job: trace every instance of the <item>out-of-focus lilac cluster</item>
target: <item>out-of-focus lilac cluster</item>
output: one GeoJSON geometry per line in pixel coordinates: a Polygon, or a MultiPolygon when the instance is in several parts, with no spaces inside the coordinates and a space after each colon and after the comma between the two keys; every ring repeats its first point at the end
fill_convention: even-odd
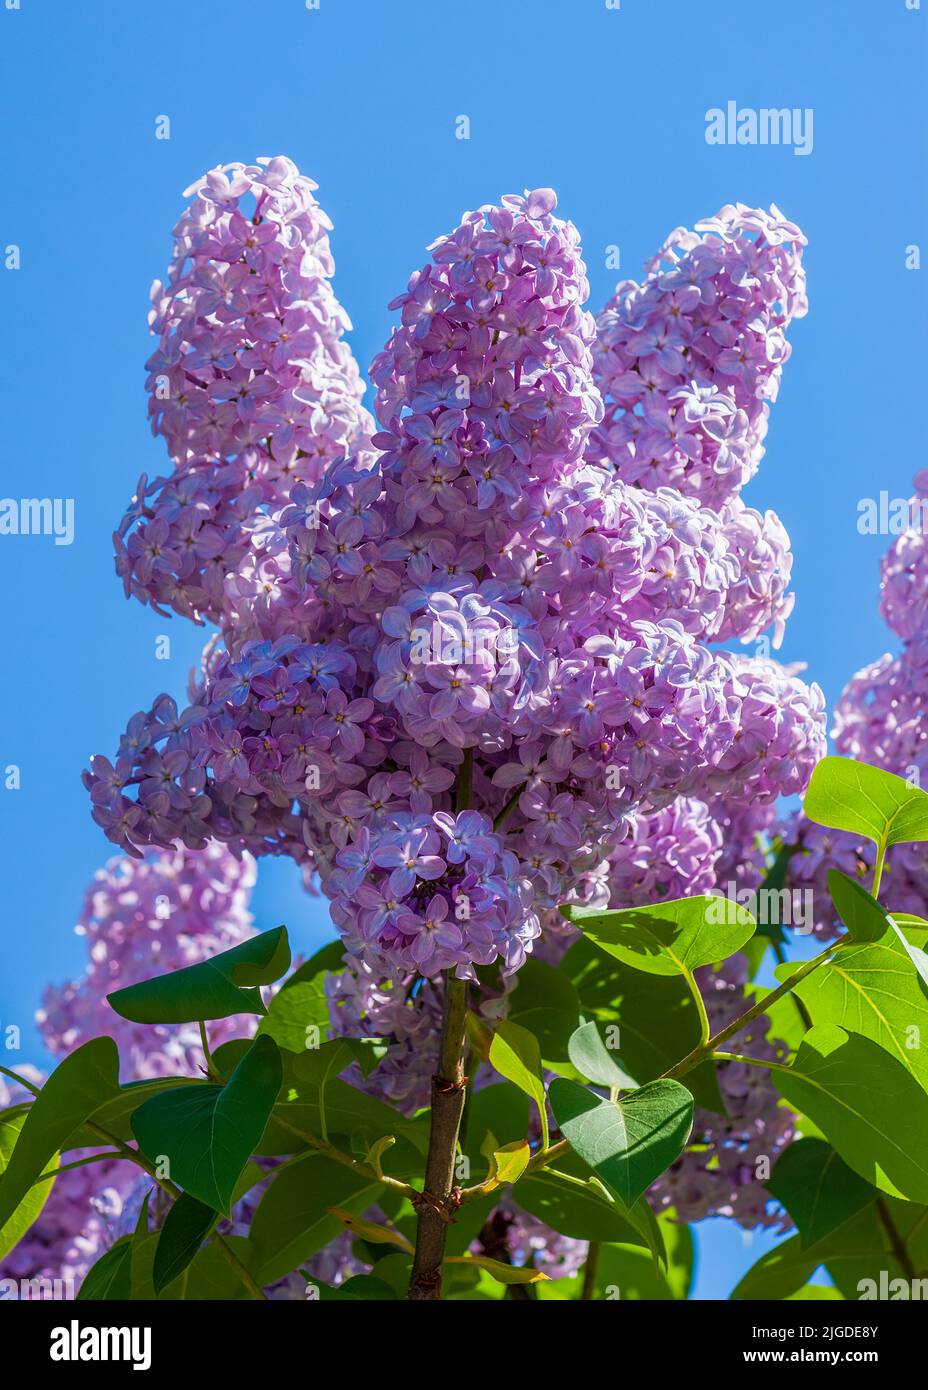
{"type": "MultiPolygon", "coordinates": [[[[255,878],[255,864],[249,855],[237,860],[225,846],[212,842],[198,852],[178,847],[140,859],[114,858],[98,871],[87,894],[76,932],[87,940],[88,966],[81,979],[47,988],[37,1017],[47,1048],[59,1057],[101,1034],[115,1037],[123,1066],[129,1080],[182,1074],[199,1076],[204,1062],[197,1026],[136,1025],[116,1015],[107,1003],[107,995],[149,977],[196,964],[240,943],[254,931],[248,905],[255,878]]],[[[229,1019],[210,1025],[215,1046],[241,1031],[241,1020],[229,1019]]]]}
{"type": "MultiPolygon", "coordinates": [[[[204,1061],[197,1026],[139,1026],[116,1015],[106,1003],[107,994],[152,976],[201,962],[243,941],[253,930],[248,906],[256,870],[250,855],[237,860],[226,847],[213,842],[199,852],[177,847],[139,859],[114,858],[98,871],[88,891],[76,930],[87,942],[88,968],[79,979],[48,988],[36,1016],[47,1048],[62,1057],[96,1036],[112,1035],[119,1049],[123,1082],[175,1075],[202,1075],[204,1061]]],[[[131,1162],[106,1159],[60,1174],[36,1223],[0,1265],[0,1277],[28,1280],[35,1278],[71,1281],[74,1287],[63,1296],[72,1296],[89,1268],[134,1221],[139,1203],[139,1169],[131,1162]]],[[[213,1046],[247,1030],[249,1020],[227,1019],[209,1025],[213,1046]]],[[[0,1077],[0,1109],[30,1096],[12,1094],[0,1077]]],[[[70,1151],[68,1162],[84,1156],[81,1151],[70,1151]]]]}
{"type": "MultiPolygon", "coordinates": [[[[790,608],[788,542],[777,519],[747,509],[736,492],[755,467],[792,317],[804,309],[799,233],[773,213],[727,208],[698,235],[674,233],[671,271],[651,274],[638,294],[623,289],[598,325],[583,307],[589,291],[576,228],[555,216],[556,196],[544,188],[467,214],[393,303],[401,320],[372,366],[378,431],[370,442],[350,409],[309,470],[316,416],[293,424],[306,354],[317,352],[346,380],[340,400],[358,398],[328,282],[328,246],[309,186],[286,160],[207,176],[181,222],[168,291],[158,294],[153,382],[169,376],[169,405],[155,398],[154,420],[182,469],[258,450],[294,462],[286,486],[242,529],[242,555],[212,567],[211,603],[174,602],[178,612],[204,611],[224,629],[190,707],[181,714],[165,696],[131,722],[114,765],[97,757],[86,777],[98,822],[130,854],[149,844],[224,842],[237,851],[287,854],[317,872],[348,950],[378,981],[453,969],[463,978],[498,959],[512,973],[537,941],[542,916],[564,901],[608,901],[607,861],[645,817],[684,797],[750,806],[801,790],[823,746],[822,693],[772,661],[722,653],[707,644],[779,633],[790,608]],[[597,372],[605,390],[627,397],[635,379],[648,399],[648,429],[668,429],[687,463],[645,486],[629,473],[614,400],[606,429],[597,372]],[[250,223],[241,217],[240,198],[257,198],[250,223]],[[601,364],[630,353],[617,376],[601,364]]],[[[153,580],[160,567],[132,565],[142,596],[170,601],[153,580]]],[[[621,421],[645,420],[630,396],[621,421]]]]}
{"type": "MultiPolygon", "coordinates": [[[[881,564],[881,613],[904,645],[899,655],[886,654],[853,675],[835,706],[833,736],[836,753],[883,768],[921,787],[928,787],[928,728],[925,717],[928,688],[928,524],[928,470],[917,474],[909,509],[910,525],[895,538],[881,564]]],[[[827,870],[836,868],[868,885],[874,868],[875,848],[872,841],[816,825],[799,815],[780,833],[800,847],[789,863],[792,884],[812,890],[817,935],[827,941],[838,932],[838,924],[827,888],[827,870]]],[[[887,855],[880,895],[891,910],[928,917],[928,850],[922,843],[893,846],[887,855]]]]}

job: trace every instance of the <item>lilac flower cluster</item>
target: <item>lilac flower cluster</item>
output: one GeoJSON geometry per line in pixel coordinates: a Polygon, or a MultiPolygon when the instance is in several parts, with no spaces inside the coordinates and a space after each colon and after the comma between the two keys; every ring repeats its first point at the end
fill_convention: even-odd
{"type": "MultiPolygon", "coordinates": [[[[774,663],[710,650],[709,642],[779,634],[790,606],[788,546],[779,521],[746,508],[735,492],[756,465],[767,407],[787,352],[782,330],[803,306],[799,234],[778,216],[726,209],[701,238],[675,233],[681,264],[614,304],[597,326],[583,306],[589,291],[576,228],[555,216],[556,195],[543,189],[468,213],[393,303],[401,320],[372,366],[378,431],[369,442],[352,412],[314,473],[297,466],[241,531],[241,546],[205,605],[189,593],[176,610],[209,614],[223,625],[224,645],[213,650],[189,709],[180,713],[166,696],[132,720],[114,765],[95,758],[86,777],[98,822],[130,855],[147,845],[226,843],[236,852],[286,853],[318,875],[349,953],[379,982],[454,970],[464,978],[497,959],[514,972],[539,936],[541,916],[566,900],[609,898],[607,862],[640,819],[685,797],[755,804],[801,789],[823,746],[821,693],[774,663]],[[604,414],[595,368],[619,341],[635,346],[621,377],[647,379],[652,422],[693,421],[707,438],[698,466],[727,481],[723,493],[694,486],[699,468],[674,469],[650,491],[602,446],[604,414]],[[654,312],[671,318],[686,341],[645,345],[654,312]],[[686,365],[682,389],[670,366],[686,365]]],[[[286,161],[207,176],[180,225],[171,282],[154,318],[161,340],[152,379],[178,371],[170,407],[157,402],[153,416],[183,471],[266,447],[274,459],[312,451],[308,425],[291,421],[306,352],[336,362],[357,402],[328,285],[328,251],[308,186],[286,161]],[[257,240],[239,211],[239,198],[256,197],[257,240]],[[275,317],[300,345],[278,342],[275,317]],[[187,377],[208,369],[204,394],[187,377]]],[[[184,575],[196,589],[203,567],[194,559],[184,575]]]]}
{"type": "Polygon", "coordinates": [[[647,490],[668,486],[718,509],[754,475],[762,457],[769,413],[767,401],[776,400],[782,368],[791,352],[784,333],[792,319],[806,314],[807,301],[801,257],[806,238],[774,206],[769,213],[737,204],[698,224],[695,232],[676,228],[651,263],[644,283],[622,282],[599,318],[594,370],[607,408],[592,440],[591,457],[612,462],[623,479],[647,490]]]}
{"type": "Polygon", "coordinates": [[[328,238],[331,223],[312,195],[316,185],[283,157],[215,168],[186,191],[194,196],[174,230],[174,252],[166,284],[154,282],[149,322],[159,344],[148,363],[149,412],[153,433],[164,437],[176,472],[149,485],[144,477],[116,537],[117,567],[127,590],[160,611],[168,607],[185,616],[222,622],[227,604],[225,590],[260,533],[260,519],[266,510],[281,505],[295,480],[316,480],[331,462],[360,447],[371,422],[360,404],[364,388],[355,362],[342,336],[352,326],[329,285],[334,268],[328,238]]]}
{"type": "Polygon", "coordinates": [[[430,1104],[432,1077],[436,1068],[441,1031],[442,997],[439,981],[417,982],[415,971],[388,978],[376,976],[368,964],[346,952],[344,969],[327,977],[326,987],[329,998],[330,1037],[368,1037],[390,1040],[386,1054],[366,1080],[357,1073],[352,1082],[409,1115],[430,1104]]]}

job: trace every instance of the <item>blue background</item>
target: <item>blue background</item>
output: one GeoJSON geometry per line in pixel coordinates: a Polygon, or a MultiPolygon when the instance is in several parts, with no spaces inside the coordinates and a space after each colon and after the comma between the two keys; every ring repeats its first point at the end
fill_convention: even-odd
{"type": "MultiPolygon", "coordinates": [[[[912,474],[926,462],[918,389],[925,375],[923,273],[905,270],[905,247],[926,238],[925,15],[900,0],[785,0],[755,7],[740,0],[626,0],[614,11],[601,0],[323,0],[314,12],[300,0],[53,0],[0,0],[0,111],[4,144],[0,246],[20,245],[22,269],[0,272],[2,495],[75,497],[77,538],[69,549],[39,537],[0,538],[4,671],[0,701],[0,766],[20,765],[22,789],[0,792],[1,1023],[24,1028],[23,1061],[47,1062],[30,1019],[44,983],[82,970],[83,944],[71,933],[86,882],[112,849],[91,820],[78,773],[92,752],[112,752],[129,715],[163,689],[180,696],[203,634],[125,601],[113,572],[110,536],[141,472],[161,473],[167,455],[147,431],[143,383],[149,282],[164,273],[183,189],[211,165],[284,152],[321,184],[318,197],[335,222],[336,291],[356,323],[351,345],[365,367],[391,329],[386,304],[462,211],[526,187],[552,186],[583,236],[596,310],[620,276],[606,267],[606,248],[621,247],[621,276],[633,276],[672,228],[714,213],[726,202],[775,203],[807,233],[811,313],[790,331],[794,350],[772,418],[766,458],[746,500],[778,511],[793,539],[797,604],[781,656],[806,662],[832,704],[848,675],[892,645],[876,611],[878,557],[889,541],[856,533],[857,500],[880,492],[907,497],[912,474]],[[814,149],[707,146],[705,112],[733,99],[742,106],[814,108],[814,149]],[[155,637],[171,634],[172,660],[155,661],[155,637]],[[454,138],[455,117],[470,117],[470,141],[454,138]],[[155,139],[156,117],[170,117],[171,140],[155,139]]],[[[260,927],[286,920],[302,950],[330,934],[323,908],[303,895],[293,865],[264,862],[254,904],[260,927]]],[[[768,1243],[718,1220],[702,1227],[699,1296],[720,1297],[768,1243]]]]}

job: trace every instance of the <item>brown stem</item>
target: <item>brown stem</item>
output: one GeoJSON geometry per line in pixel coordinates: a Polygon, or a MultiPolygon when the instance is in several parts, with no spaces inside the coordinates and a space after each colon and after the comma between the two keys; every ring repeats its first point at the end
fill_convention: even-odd
{"type": "Polygon", "coordinates": [[[467,983],[446,972],[441,1049],[438,1073],[433,1077],[431,1121],[424,1190],[416,1203],[418,1218],[415,1252],[408,1299],[412,1301],[435,1301],[441,1298],[441,1270],[447,1231],[457,1205],[454,1177],[457,1141],[464,1106],[466,1081],[463,1062],[466,1036],[467,983]]]}
{"type": "Polygon", "coordinates": [[[596,1277],[600,1251],[600,1245],[596,1242],[590,1242],[588,1249],[588,1254],[583,1271],[582,1285],[580,1297],[583,1302],[592,1300],[596,1285],[596,1277]]]}
{"type": "MultiPolygon", "coordinates": [[[[512,1261],[508,1243],[508,1233],[513,1221],[497,1208],[481,1229],[478,1240],[485,1255],[502,1263],[511,1265],[512,1261]]],[[[534,1301],[535,1297],[533,1286],[522,1284],[511,1284],[507,1288],[503,1299],[510,1301],[534,1301]]]]}
{"type": "Polygon", "coordinates": [[[878,1215],[889,1241],[892,1252],[906,1276],[910,1281],[914,1282],[917,1276],[916,1270],[904,1241],[893,1220],[888,1207],[883,1197],[877,1197],[875,1204],[878,1215]]]}

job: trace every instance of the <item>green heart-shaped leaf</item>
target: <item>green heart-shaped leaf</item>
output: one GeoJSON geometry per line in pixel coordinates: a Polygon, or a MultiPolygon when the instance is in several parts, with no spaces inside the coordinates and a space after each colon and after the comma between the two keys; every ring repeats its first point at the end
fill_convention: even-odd
{"type": "Polygon", "coordinates": [[[540,1048],[536,1037],[526,1029],[505,1019],[498,1025],[490,1046],[489,1057],[490,1063],[499,1074],[512,1082],[535,1102],[542,1120],[542,1126],[546,1129],[545,1095],[540,1048]]]}
{"type": "MultiPolygon", "coordinates": [[[[619,1024],[620,1042],[616,1059],[641,1083],[657,1079],[701,1042],[700,1020],[689,983],[683,975],[648,975],[601,951],[583,937],[570,947],[559,967],[575,984],[585,1016],[607,1024],[619,1024]],[[660,1019],[660,1028],[655,1028],[654,1019],[660,1019]]],[[[688,1072],[683,1081],[699,1105],[720,1114],[726,1114],[716,1076],[715,1063],[708,1061],[688,1072]]]]}
{"type": "MultiPolygon", "coordinates": [[[[921,1042],[928,1032],[928,997],[910,953],[917,949],[906,942],[889,918],[882,918],[886,929],[880,939],[844,944],[831,961],[794,987],[816,1024],[835,1024],[871,1040],[909,1071],[928,1091],[928,1053],[921,1042]]],[[[786,978],[792,967],[782,966],[776,970],[777,978],[786,978]]]]}
{"type": "Polygon", "coordinates": [[[290,963],[290,951],[286,929],[278,926],[204,962],[127,987],[108,996],[108,1002],[120,1016],[134,1022],[150,1024],[177,1024],[221,1019],[241,1013],[262,1014],[266,1012],[258,986],[271,984],[287,971],[290,963]]]}
{"type": "Polygon", "coordinates": [[[79,1301],[128,1301],[131,1296],[132,1238],[126,1236],[121,1238],[100,1257],[86,1274],[77,1295],[79,1301]]]}
{"type": "Polygon", "coordinates": [[[872,941],[884,935],[891,925],[885,909],[857,882],[837,869],[829,869],[827,876],[828,888],[839,918],[855,941],[872,941]]]}
{"type": "Polygon", "coordinates": [[[549,1098],[558,1126],[574,1150],[629,1208],[681,1154],[691,1131],[694,1107],[692,1094],[678,1082],[662,1078],[612,1101],[602,1099],[586,1088],[566,1079],[556,1079],[549,1088],[549,1098]]]}
{"type": "Polygon", "coordinates": [[[341,1208],[358,1215],[373,1204],[383,1189],[382,1185],[318,1154],[314,1154],[286,1168],[273,1178],[259,1204],[250,1229],[248,1262],[260,1283],[268,1284],[284,1276],[336,1238],[345,1227],[331,1213],[331,1208],[341,1208]]]}
{"type": "Polygon", "coordinates": [[[801,1234],[803,1247],[808,1248],[824,1238],[876,1198],[876,1190],[849,1167],[831,1146],[817,1138],[800,1138],[788,1146],[777,1160],[766,1188],[786,1208],[801,1234]]]}

